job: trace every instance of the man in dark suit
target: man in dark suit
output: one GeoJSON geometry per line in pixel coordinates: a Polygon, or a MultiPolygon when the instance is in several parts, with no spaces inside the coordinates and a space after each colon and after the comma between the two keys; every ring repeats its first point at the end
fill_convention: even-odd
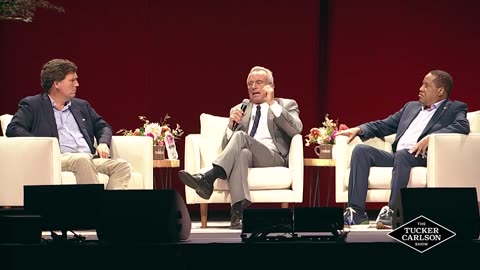
{"type": "Polygon", "coordinates": [[[87,101],[75,98],[76,90],[78,86],[77,66],[69,60],[53,59],[44,65],[41,72],[41,83],[44,93],[22,99],[19,104],[19,109],[15,114],[7,128],[6,133],[7,137],[25,137],[29,136],[42,137],[57,137],[60,146],[62,171],[70,171],[74,173],[78,184],[94,184],[99,183],[97,172],[109,175],[109,181],[106,189],[126,189],[131,176],[131,166],[127,161],[109,159],[109,148],[112,136],[112,128],[101,116],[97,114],[87,101]],[[95,137],[98,144],[95,149],[94,144],[95,137]]]}
{"type": "Polygon", "coordinates": [[[377,229],[389,229],[392,225],[393,208],[401,188],[406,187],[409,181],[411,168],[417,166],[426,166],[429,135],[433,133],[454,133],[467,134],[471,131],[466,116],[468,108],[465,103],[457,101],[449,101],[449,97],[453,86],[453,80],[450,74],[441,70],[433,70],[426,75],[419,90],[419,101],[412,101],[405,104],[403,108],[385,119],[371,122],[339,132],[338,135],[344,135],[349,137],[349,143],[357,134],[363,141],[375,137],[382,137],[396,133],[396,138],[392,145],[393,154],[370,146],[360,144],[355,147],[352,153],[348,192],[348,206],[344,213],[344,225],[351,225],[368,224],[368,217],[365,211],[365,204],[368,186],[369,169],[373,166],[382,167],[393,167],[391,186],[391,192],[388,205],[382,208],[376,220],[377,229]]]}
{"type": "Polygon", "coordinates": [[[230,120],[222,142],[222,152],[213,163],[213,169],[203,174],[192,175],[183,170],[179,172],[179,177],[184,184],[196,190],[197,194],[204,199],[209,199],[213,191],[213,183],[218,178],[228,181],[232,207],[231,212],[231,229],[242,229],[243,209],[251,204],[249,189],[247,178],[249,167],[259,167],[286,166],[291,142],[293,136],[301,133],[303,125],[299,117],[299,109],[295,100],[274,97],[274,85],[272,72],[267,68],[256,66],[251,69],[247,78],[247,86],[249,99],[237,105],[230,110],[230,120]]]}

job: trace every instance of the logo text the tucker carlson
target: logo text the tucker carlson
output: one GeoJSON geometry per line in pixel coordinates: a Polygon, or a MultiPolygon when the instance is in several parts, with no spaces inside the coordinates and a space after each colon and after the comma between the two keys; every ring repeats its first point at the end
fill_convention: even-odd
{"type": "Polygon", "coordinates": [[[446,228],[423,216],[420,216],[416,218],[392,231],[388,235],[398,241],[421,253],[426,251],[455,236],[456,234],[452,231],[446,228]]]}

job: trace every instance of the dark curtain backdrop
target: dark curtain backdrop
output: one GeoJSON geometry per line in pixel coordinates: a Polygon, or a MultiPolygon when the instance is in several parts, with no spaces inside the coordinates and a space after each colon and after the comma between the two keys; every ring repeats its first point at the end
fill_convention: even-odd
{"type": "MultiPolygon", "coordinates": [[[[397,110],[408,100],[417,99],[418,88],[427,71],[437,68],[445,69],[453,75],[455,83],[451,98],[466,101],[472,110],[480,110],[480,103],[476,89],[476,65],[479,61],[480,35],[478,13],[480,5],[475,1],[431,0],[419,1],[384,1],[380,0],[358,1],[321,1],[261,0],[233,1],[211,0],[203,1],[103,0],[68,1],[50,0],[66,9],[64,15],[51,10],[38,10],[32,24],[14,21],[0,21],[0,114],[16,112],[18,100],[25,96],[40,93],[39,74],[41,66],[51,58],[67,58],[77,63],[80,86],[76,96],[89,100],[95,109],[110,122],[115,131],[124,128],[132,129],[141,125],[137,115],[144,115],[153,121],[159,121],[167,113],[171,115],[171,125],[179,123],[187,134],[200,132],[199,117],[202,112],[226,116],[231,106],[241,102],[247,95],[245,80],[249,69],[255,65],[266,66],[274,72],[276,96],[293,98],[299,101],[305,136],[311,127],[321,125],[325,112],[350,126],[385,117],[397,110]]],[[[322,191],[327,189],[328,169],[322,171],[322,191]]],[[[313,148],[305,146],[305,157],[314,157],[313,148]]],[[[177,144],[182,162],[184,148],[182,139],[177,144]]],[[[183,195],[183,186],[177,179],[173,185],[183,195]]],[[[308,185],[306,181],[304,202],[308,202],[308,185]]],[[[335,205],[332,194],[329,205],[335,205]]],[[[226,208],[225,204],[211,207],[226,208]]],[[[308,180],[308,169],[304,177],[308,180]]]]}

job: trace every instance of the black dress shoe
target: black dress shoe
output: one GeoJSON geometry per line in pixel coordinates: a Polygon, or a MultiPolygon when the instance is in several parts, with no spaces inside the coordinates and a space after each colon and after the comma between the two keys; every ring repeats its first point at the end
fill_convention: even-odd
{"type": "Polygon", "coordinates": [[[196,174],[192,175],[184,170],[180,170],[182,171],[179,171],[179,177],[182,182],[186,185],[195,190],[198,195],[202,198],[208,200],[213,192],[213,184],[211,184],[205,180],[205,176],[202,174],[196,174]]]}
{"type": "Polygon", "coordinates": [[[231,220],[230,229],[242,229],[243,223],[242,224],[242,219],[240,213],[237,212],[232,215],[231,220]]]}

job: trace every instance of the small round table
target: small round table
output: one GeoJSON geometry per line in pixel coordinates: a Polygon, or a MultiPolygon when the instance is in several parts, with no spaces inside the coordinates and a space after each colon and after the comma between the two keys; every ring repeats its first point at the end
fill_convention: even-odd
{"type": "MultiPolygon", "coordinates": [[[[153,160],[153,168],[160,168],[160,176],[162,185],[161,188],[164,189],[171,189],[172,187],[172,182],[171,169],[180,167],[180,160],[177,160],[165,159],[163,160],[153,160]],[[162,169],[166,169],[166,174],[164,178],[163,176],[162,169]]],[[[153,184],[155,190],[156,188],[156,182],[154,177],[153,184]]]]}
{"type": "MultiPolygon", "coordinates": [[[[314,196],[313,205],[311,200],[312,194],[312,175],[310,172],[310,180],[309,201],[309,205],[312,206],[320,206],[320,189],[319,185],[320,173],[320,168],[323,167],[335,167],[335,159],[329,159],[309,158],[305,158],[304,161],[304,166],[316,167],[316,177],[315,192],[314,196]],[[318,201],[318,205],[317,202],[317,194],[319,198],[318,201]]],[[[328,206],[329,199],[330,193],[330,186],[331,188],[330,182],[332,174],[330,170],[328,181],[328,186],[326,206],[328,206]]]]}

